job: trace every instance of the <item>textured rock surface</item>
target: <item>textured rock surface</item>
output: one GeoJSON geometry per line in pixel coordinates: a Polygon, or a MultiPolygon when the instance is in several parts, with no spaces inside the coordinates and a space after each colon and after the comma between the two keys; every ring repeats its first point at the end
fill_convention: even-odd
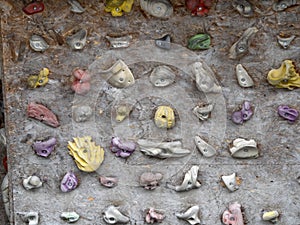
{"type": "Polygon", "coordinates": [[[261,209],[270,208],[282,211],[281,224],[299,224],[299,196],[300,186],[297,181],[300,172],[300,129],[299,120],[291,124],[277,116],[277,105],[285,104],[300,109],[299,90],[290,91],[276,89],[267,83],[266,77],[269,70],[279,67],[283,59],[292,59],[300,68],[300,38],[295,38],[289,48],[285,50],[278,45],[276,38],[279,32],[300,37],[300,7],[296,6],[275,14],[271,9],[273,0],[252,1],[258,9],[254,17],[246,18],[233,9],[229,1],[216,1],[206,17],[191,17],[184,5],[184,1],[173,0],[174,14],[168,19],[159,19],[148,16],[141,11],[138,1],[135,1],[132,12],[120,18],[114,18],[108,13],[104,13],[104,2],[95,0],[81,4],[86,10],[81,14],[72,13],[67,2],[50,0],[45,3],[45,12],[26,17],[22,11],[23,1],[0,1],[3,49],[4,93],[9,155],[11,195],[12,199],[12,220],[17,224],[21,224],[20,212],[40,211],[40,224],[45,225],[65,224],[58,216],[65,211],[75,211],[84,217],[80,219],[80,225],[103,224],[102,212],[110,205],[115,205],[136,225],[145,224],[142,211],[151,207],[165,212],[166,217],[163,223],[177,225],[185,223],[175,217],[175,212],[180,212],[194,205],[200,205],[201,221],[206,224],[221,224],[220,216],[230,202],[239,202],[244,208],[249,224],[263,225],[260,216],[261,209]],[[109,150],[111,136],[118,136],[127,140],[136,141],[141,138],[155,140],[181,140],[184,146],[193,152],[187,157],[161,160],[145,156],[138,149],[126,160],[117,158],[109,150]],[[73,137],[91,135],[94,141],[105,148],[105,159],[96,173],[86,173],[79,171],[68,153],[67,144],[73,137]],[[197,90],[190,66],[198,60],[209,65],[215,73],[215,79],[222,88],[222,93],[205,94],[197,90]],[[130,68],[136,80],[133,86],[120,90],[110,86],[101,72],[111,67],[118,59],[122,59],[130,68]],[[259,142],[260,158],[248,160],[238,160],[231,157],[229,151],[230,144],[237,137],[252,138],[259,142]],[[26,109],[29,102],[38,102],[46,105],[58,116],[61,126],[57,128],[48,127],[41,123],[27,118],[26,109]],[[256,26],[259,31],[251,40],[248,54],[238,60],[230,60],[228,56],[230,48],[249,26],[256,26]],[[192,165],[198,165],[201,188],[179,194],[165,187],[167,183],[180,184],[184,175],[192,165]],[[166,88],[156,89],[149,81],[150,72],[159,65],[169,65],[176,75],[175,82],[166,88]],[[91,74],[91,91],[85,96],[75,95],[71,89],[72,71],[76,68],[88,69],[91,74]],[[154,112],[158,105],[171,105],[175,112],[176,126],[168,130],[162,130],[156,127],[153,121],[154,112]],[[35,139],[49,136],[57,137],[58,143],[55,153],[50,155],[49,159],[42,159],[34,154],[31,145],[35,139]],[[230,119],[235,107],[246,100],[251,101],[255,108],[253,118],[243,125],[235,125],[230,119]],[[208,32],[212,38],[212,46],[209,50],[192,52],[186,48],[188,38],[200,32],[208,32]],[[163,173],[163,179],[160,186],[152,192],[139,187],[139,175],[147,171],[163,173]],[[46,86],[33,90],[27,88],[26,78],[45,67],[50,68],[49,82],[46,86]],[[81,179],[79,188],[67,194],[61,192],[59,188],[60,180],[66,172],[71,170],[79,174],[81,179]],[[92,118],[83,124],[72,121],[72,106],[87,102],[95,110],[92,118]],[[87,45],[80,51],[72,51],[64,40],[81,28],[88,29],[87,45]],[[220,185],[220,175],[237,172],[243,181],[238,191],[230,193],[220,185]],[[134,37],[129,48],[121,49],[110,49],[105,37],[117,34],[130,34],[134,37]],[[255,83],[254,88],[242,89],[236,81],[235,66],[240,63],[244,65],[255,83]],[[45,185],[34,192],[28,192],[21,186],[21,179],[34,173],[47,180],[45,185]],[[198,134],[218,150],[213,158],[204,158],[196,148],[193,139],[198,134]],[[193,107],[202,103],[215,103],[210,120],[201,122],[192,112],[193,107]],[[30,49],[28,41],[32,34],[42,35],[50,46],[43,54],[30,49]],[[116,122],[112,111],[119,103],[125,103],[133,106],[131,115],[120,123],[116,122]],[[118,187],[108,189],[100,185],[98,180],[99,174],[119,177],[118,187]],[[172,40],[171,50],[156,48],[154,41],[167,33],[171,34],[172,40]]]}

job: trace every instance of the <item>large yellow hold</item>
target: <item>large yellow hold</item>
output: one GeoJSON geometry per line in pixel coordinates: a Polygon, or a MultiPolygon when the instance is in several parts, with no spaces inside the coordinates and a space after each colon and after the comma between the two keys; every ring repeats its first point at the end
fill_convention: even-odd
{"type": "Polygon", "coordinates": [[[98,146],[92,141],[92,137],[90,136],[83,136],[85,137],[81,137],[73,138],[74,142],[68,142],[68,149],[70,150],[69,154],[74,157],[75,162],[80,170],[87,172],[92,172],[97,170],[103,161],[104,159],[104,149],[99,146],[98,146]]]}
{"type": "Polygon", "coordinates": [[[296,71],[292,61],[290,60],[284,60],[282,63],[281,67],[277,69],[273,69],[269,72],[267,77],[268,81],[271,85],[273,85],[278,88],[286,88],[292,90],[296,87],[300,87],[300,75],[296,71]]]}

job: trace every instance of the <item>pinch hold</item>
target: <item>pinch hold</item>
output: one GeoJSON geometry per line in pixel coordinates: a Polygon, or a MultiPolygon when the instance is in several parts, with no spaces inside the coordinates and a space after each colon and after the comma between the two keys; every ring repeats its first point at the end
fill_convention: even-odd
{"type": "Polygon", "coordinates": [[[214,107],[214,104],[208,104],[208,105],[200,107],[201,106],[196,106],[193,110],[194,115],[195,115],[202,121],[207,120],[209,118],[214,107]]]}
{"type": "Polygon", "coordinates": [[[252,107],[250,103],[251,102],[245,101],[242,106],[242,109],[238,111],[233,112],[231,117],[233,122],[236,124],[242,124],[246,121],[247,121],[252,117],[253,113],[252,107]]]}
{"type": "Polygon", "coordinates": [[[168,185],[168,187],[178,192],[183,191],[188,191],[192,189],[198,188],[202,185],[201,184],[198,180],[198,174],[199,166],[192,166],[190,170],[186,173],[183,181],[181,185],[176,186],[170,185],[168,185]]]}
{"type": "Polygon", "coordinates": [[[243,34],[238,41],[233,44],[229,51],[229,58],[231,59],[235,59],[240,58],[247,54],[249,50],[249,41],[252,36],[259,31],[258,30],[256,27],[251,27],[246,30],[245,30],[243,34]]]}
{"type": "Polygon", "coordinates": [[[56,144],[56,139],[53,137],[45,141],[36,141],[32,146],[37,155],[44,157],[48,157],[54,149],[56,144]]]}
{"type": "Polygon", "coordinates": [[[177,213],[175,214],[178,218],[186,220],[189,224],[194,225],[200,225],[201,223],[199,216],[200,207],[197,205],[190,207],[188,210],[182,213],[177,213]]]}
{"type": "Polygon", "coordinates": [[[104,221],[109,224],[115,224],[119,223],[124,224],[129,222],[129,218],[121,213],[114,205],[110,206],[104,211],[103,216],[104,221]]]}
{"type": "Polygon", "coordinates": [[[118,137],[112,137],[111,142],[111,144],[110,148],[113,153],[118,157],[126,158],[128,157],[135,151],[136,145],[134,142],[129,142],[131,141],[124,142],[118,137]]]}
{"type": "Polygon", "coordinates": [[[190,150],[186,149],[183,148],[182,145],[181,141],[164,142],[158,141],[157,142],[151,141],[145,139],[141,139],[137,141],[137,142],[140,148],[140,151],[146,155],[163,159],[167,158],[178,157],[183,157],[189,154],[190,154],[190,150]]]}
{"type": "Polygon", "coordinates": [[[279,116],[280,116],[289,121],[293,123],[294,122],[296,121],[299,116],[299,112],[295,109],[291,108],[290,107],[285,105],[282,105],[278,107],[278,112],[279,116]]]}
{"type": "Polygon", "coordinates": [[[165,217],[165,215],[164,215],[153,208],[151,208],[147,210],[147,213],[145,219],[148,224],[159,223],[161,223],[165,217]]]}

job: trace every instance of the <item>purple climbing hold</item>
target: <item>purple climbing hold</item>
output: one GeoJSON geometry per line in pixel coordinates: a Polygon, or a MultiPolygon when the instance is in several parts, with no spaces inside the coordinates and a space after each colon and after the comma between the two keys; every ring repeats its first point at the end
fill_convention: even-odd
{"type": "Polygon", "coordinates": [[[298,117],[299,117],[299,113],[296,109],[290,108],[291,107],[284,105],[282,105],[278,107],[278,114],[285,119],[286,119],[291,122],[295,122],[298,117]]]}
{"type": "Polygon", "coordinates": [[[135,151],[136,145],[134,142],[122,142],[119,137],[112,137],[111,144],[111,148],[110,148],[113,153],[115,153],[115,155],[119,157],[126,158],[128,157],[135,151]]]}

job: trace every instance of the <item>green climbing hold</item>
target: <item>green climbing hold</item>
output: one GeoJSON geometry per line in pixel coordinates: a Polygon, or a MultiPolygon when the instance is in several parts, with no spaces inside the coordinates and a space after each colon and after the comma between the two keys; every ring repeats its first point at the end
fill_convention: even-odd
{"type": "Polygon", "coordinates": [[[188,44],[188,48],[192,50],[204,50],[209,48],[211,43],[211,39],[209,35],[207,34],[197,34],[189,39],[188,44]]]}

